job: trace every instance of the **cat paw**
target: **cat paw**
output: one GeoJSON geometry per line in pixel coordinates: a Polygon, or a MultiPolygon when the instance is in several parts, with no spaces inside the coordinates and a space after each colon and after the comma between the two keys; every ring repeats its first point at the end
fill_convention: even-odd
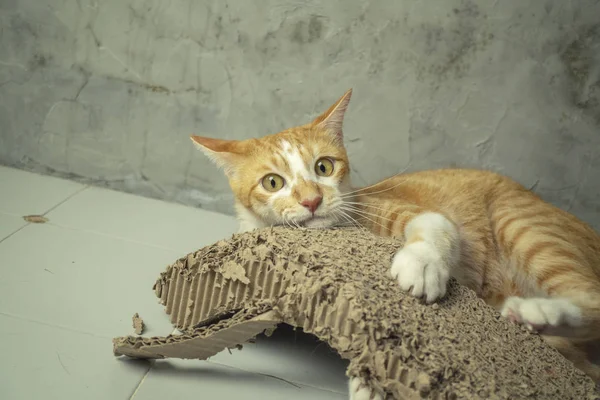
{"type": "Polygon", "coordinates": [[[398,280],[401,289],[410,293],[416,297],[425,297],[426,301],[430,303],[442,297],[446,294],[447,286],[450,276],[450,269],[441,256],[438,250],[431,244],[424,242],[416,242],[408,245],[396,253],[392,261],[391,272],[392,277],[398,280]]]}
{"type": "Polygon", "coordinates": [[[349,380],[349,400],[383,400],[384,398],[382,394],[377,392],[373,389],[368,386],[363,380],[357,377],[351,377],[349,380]]]}
{"type": "Polygon", "coordinates": [[[528,330],[542,334],[552,336],[569,336],[569,332],[572,328],[580,326],[582,322],[581,309],[566,299],[538,298],[531,298],[509,297],[504,303],[501,310],[501,315],[516,323],[524,325],[528,330]]]}

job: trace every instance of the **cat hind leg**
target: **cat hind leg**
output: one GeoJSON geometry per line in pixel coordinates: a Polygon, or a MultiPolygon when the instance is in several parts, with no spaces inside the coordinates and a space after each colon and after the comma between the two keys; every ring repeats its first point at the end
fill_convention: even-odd
{"type": "Polygon", "coordinates": [[[575,328],[581,327],[582,321],[582,312],[580,308],[569,300],[564,298],[549,298],[535,297],[531,298],[509,297],[504,303],[501,310],[501,315],[514,322],[522,324],[530,330],[546,335],[567,337],[571,335],[575,328]]]}

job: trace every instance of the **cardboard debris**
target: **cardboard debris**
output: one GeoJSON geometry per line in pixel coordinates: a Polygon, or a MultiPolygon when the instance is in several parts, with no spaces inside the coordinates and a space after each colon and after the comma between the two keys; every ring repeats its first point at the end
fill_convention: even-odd
{"type": "Polygon", "coordinates": [[[128,336],[114,339],[114,354],[141,358],[186,358],[205,359],[223,350],[243,343],[282,322],[298,327],[326,342],[350,362],[348,374],[361,376],[371,385],[398,399],[428,398],[443,399],[598,399],[593,381],[576,368],[539,337],[504,319],[469,290],[451,281],[447,297],[437,304],[429,305],[401,292],[389,273],[391,258],[401,245],[397,240],[377,237],[359,229],[314,230],[274,228],[239,235],[206,247],[175,262],[157,280],[154,289],[172,322],[184,334],[148,338],[128,336]]]}
{"type": "Polygon", "coordinates": [[[26,215],[28,216],[23,216],[23,219],[28,222],[33,223],[45,223],[49,221],[49,219],[41,215],[26,215]]]}
{"type": "Polygon", "coordinates": [[[138,313],[135,313],[132,318],[132,321],[135,334],[140,335],[143,333],[144,327],[144,323],[142,319],[139,315],[138,313]]]}

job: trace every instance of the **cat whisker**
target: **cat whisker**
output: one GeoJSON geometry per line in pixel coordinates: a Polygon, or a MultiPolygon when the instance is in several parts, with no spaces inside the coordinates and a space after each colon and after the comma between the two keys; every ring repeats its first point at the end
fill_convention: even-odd
{"type": "MultiPolygon", "coordinates": [[[[382,235],[384,234],[383,231],[389,231],[389,229],[383,225],[365,216],[360,216],[360,218],[361,218],[368,221],[372,224],[372,227],[371,229],[367,229],[367,231],[372,231],[373,226],[374,227],[376,226],[381,228],[382,231],[379,232],[378,235],[382,235]]],[[[366,222],[362,224],[364,225],[369,224],[366,222]]]]}
{"type": "Polygon", "coordinates": [[[338,213],[339,215],[335,218],[338,218],[339,223],[336,223],[335,227],[356,227],[352,221],[350,220],[345,216],[338,213]]]}
{"type": "Polygon", "coordinates": [[[349,225],[346,226],[353,226],[359,228],[365,228],[361,226],[361,225],[346,213],[342,210],[337,210],[333,213],[335,214],[336,218],[340,217],[344,218],[349,225]]]}
{"type": "MultiPolygon", "coordinates": [[[[365,217],[360,217],[363,218],[363,222],[355,222],[358,224],[357,228],[363,230],[367,232],[369,232],[369,229],[364,225],[370,223],[366,220],[370,220],[369,221],[371,220],[365,217]]],[[[371,222],[374,224],[375,224],[375,222],[371,222]]]]}
{"type": "MultiPolygon", "coordinates": [[[[410,167],[410,162],[409,165],[397,174],[390,177],[383,181],[361,188],[355,190],[350,192],[344,193],[340,197],[344,198],[348,197],[352,195],[359,194],[364,191],[372,188],[385,182],[390,179],[400,176],[410,167]]],[[[397,184],[391,187],[374,192],[368,193],[369,195],[381,193],[391,190],[401,185],[405,181],[402,181],[397,184]]]]}
{"type": "Polygon", "coordinates": [[[289,218],[289,212],[286,212],[290,210],[287,210],[282,213],[282,215],[283,221],[292,229],[298,229],[301,227],[300,226],[293,218],[289,218]]]}
{"type": "Polygon", "coordinates": [[[390,222],[394,222],[395,220],[393,219],[382,217],[376,214],[364,212],[364,211],[353,209],[346,209],[346,211],[354,213],[357,217],[371,217],[375,219],[377,221],[381,221],[378,223],[382,223],[387,221],[390,222]]]}
{"type": "Polygon", "coordinates": [[[363,218],[382,228],[387,231],[389,228],[378,222],[372,219],[365,215],[362,215],[360,211],[354,210],[346,210],[348,211],[356,213],[361,218],[363,218]]]}
{"type": "Polygon", "coordinates": [[[346,217],[351,217],[347,213],[343,211],[343,207],[346,203],[343,201],[338,201],[338,202],[331,204],[330,205],[331,213],[335,215],[337,219],[337,214],[339,214],[346,217]]]}
{"type": "MultiPolygon", "coordinates": [[[[348,202],[341,201],[337,204],[331,205],[333,209],[342,211],[345,215],[349,217],[357,223],[359,227],[366,229],[363,225],[358,222],[347,213],[354,213],[360,215],[359,213],[368,215],[390,221],[393,221],[389,219],[375,214],[369,213],[358,208],[348,202]]],[[[363,215],[360,216],[367,219],[376,224],[378,223],[372,220],[363,215]]],[[[382,208],[381,207],[380,211],[388,211],[382,208]]],[[[382,224],[377,224],[384,228],[385,228],[382,224]]],[[[360,204],[359,202],[355,204],[360,204]]]]}
{"type": "MultiPolygon", "coordinates": [[[[363,191],[371,189],[373,187],[368,187],[362,188],[357,191],[342,194],[340,197],[343,198],[355,197],[362,194],[367,195],[371,195],[383,193],[393,189],[399,186],[404,183],[404,179],[402,181],[390,187],[372,192],[366,193],[362,193],[363,191]]],[[[386,181],[373,185],[374,186],[383,183],[386,181]]],[[[393,177],[389,179],[393,179],[395,177],[393,177]]]]}
{"type": "Polygon", "coordinates": [[[373,217],[388,221],[393,222],[396,220],[392,219],[373,213],[370,213],[359,208],[352,206],[348,206],[347,205],[346,210],[351,211],[358,213],[360,213],[366,215],[373,216],[373,217]]]}
{"type": "MultiPolygon", "coordinates": [[[[343,204],[346,205],[353,207],[357,207],[361,210],[378,211],[388,212],[390,208],[386,207],[381,207],[373,205],[375,203],[357,202],[352,202],[344,201],[343,204]]],[[[417,207],[419,206],[415,206],[413,207],[417,207]]],[[[411,206],[406,206],[409,207],[411,206]]]]}
{"type": "MultiPolygon", "coordinates": [[[[369,210],[382,211],[388,211],[389,209],[385,207],[379,207],[370,205],[375,203],[367,203],[355,202],[343,201],[343,200],[331,204],[329,208],[334,209],[334,210],[344,206],[348,206],[356,208],[356,206],[365,206],[365,208],[369,210]]],[[[363,209],[359,207],[358,207],[358,209],[363,209]]]]}
{"type": "Polygon", "coordinates": [[[300,227],[296,221],[292,219],[287,217],[287,213],[284,217],[283,215],[284,224],[285,223],[292,229],[299,229],[300,227]]]}
{"type": "Polygon", "coordinates": [[[354,226],[361,230],[368,230],[354,218],[344,211],[342,210],[339,211],[342,212],[344,216],[346,216],[354,226]]]}

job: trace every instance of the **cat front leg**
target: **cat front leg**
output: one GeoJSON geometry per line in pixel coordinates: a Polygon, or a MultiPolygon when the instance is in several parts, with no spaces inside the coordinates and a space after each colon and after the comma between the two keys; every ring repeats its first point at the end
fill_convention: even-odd
{"type": "Polygon", "coordinates": [[[349,380],[349,400],[384,400],[384,395],[378,392],[373,389],[360,378],[358,377],[351,377],[349,380]]]}
{"type": "Polygon", "coordinates": [[[440,213],[426,212],[414,216],[406,225],[404,230],[405,244],[403,248],[397,252],[392,261],[391,272],[392,277],[398,280],[401,289],[410,293],[416,297],[423,297],[430,303],[446,295],[447,285],[452,272],[459,260],[460,250],[460,240],[458,230],[454,223],[440,213]]]}

